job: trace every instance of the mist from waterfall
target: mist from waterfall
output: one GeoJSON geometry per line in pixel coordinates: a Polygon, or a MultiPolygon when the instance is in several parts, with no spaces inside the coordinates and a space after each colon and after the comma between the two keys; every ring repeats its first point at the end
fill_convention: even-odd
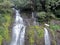
{"type": "Polygon", "coordinates": [[[13,25],[12,34],[12,40],[10,44],[11,45],[24,45],[24,43],[25,31],[26,26],[24,24],[23,19],[20,14],[19,11],[19,10],[14,9],[16,13],[15,21],[13,25]]]}

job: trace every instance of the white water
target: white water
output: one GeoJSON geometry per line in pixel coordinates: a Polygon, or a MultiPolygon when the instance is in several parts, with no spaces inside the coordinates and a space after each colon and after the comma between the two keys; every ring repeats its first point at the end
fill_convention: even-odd
{"type": "Polygon", "coordinates": [[[34,16],[34,12],[32,12],[32,19],[34,20],[33,23],[35,26],[36,24],[36,20],[34,16]]]}
{"type": "Polygon", "coordinates": [[[45,32],[44,36],[45,40],[45,45],[52,45],[50,43],[50,39],[48,31],[46,28],[44,28],[45,32]]]}
{"type": "Polygon", "coordinates": [[[16,16],[14,25],[12,31],[12,40],[10,44],[11,45],[24,45],[24,41],[25,31],[25,27],[23,21],[23,19],[20,15],[18,10],[14,10],[16,11],[16,16]]]}

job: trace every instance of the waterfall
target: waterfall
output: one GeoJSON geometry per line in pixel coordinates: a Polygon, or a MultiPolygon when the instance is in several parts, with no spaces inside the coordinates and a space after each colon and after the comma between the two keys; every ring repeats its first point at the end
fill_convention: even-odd
{"type": "Polygon", "coordinates": [[[33,24],[36,25],[36,18],[34,16],[34,12],[32,12],[32,14],[33,24]]]}
{"type": "Polygon", "coordinates": [[[36,17],[33,16],[35,15],[34,12],[32,12],[32,17],[34,26],[35,25],[39,25],[39,22],[36,21],[36,17]]]}
{"type": "Polygon", "coordinates": [[[16,15],[15,21],[13,26],[12,33],[12,40],[10,44],[11,45],[24,45],[24,40],[25,32],[25,28],[26,28],[24,24],[23,19],[20,15],[19,12],[20,11],[15,9],[16,15]]]}
{"type": "Polygon", "coordinates": [[[45,40],[45,45],[50,45],[50,39],[48,31],[46,28],[44,28],[45,32],[44,36],[45,40]]]}
{"type": "Polygon", "coordinates": [[[32,18],[34,22],[33,23],[35,26],[36,24],[35,17],[34,16],[34,12],[32,12],[32,18]]]}

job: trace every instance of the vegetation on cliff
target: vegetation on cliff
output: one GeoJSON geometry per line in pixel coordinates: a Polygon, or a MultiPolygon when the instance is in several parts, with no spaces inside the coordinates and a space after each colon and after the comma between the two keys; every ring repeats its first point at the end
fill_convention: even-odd
{"type": "MultiPolygon", "coordinates": [[[[36,12],[36,14],[34,15],[36,19],[37,22],[42,23],[51,23],[49,22],[53,19],[54,20],[58,20],[59,19],[60,21],[60,0],[0,0],[0,45],[2,45],[3,40],[6,40],[8,43],[10,40],[10,33],[9,35],[10,29],[9,28],[12,21],[12,16],[13,10],[12,12],[12,7],[17,7],[15,8],[21,9],[26,11],[28,9],[30,11],[29,9],[33,10],[30,12],[36,12]]],[[[28,30],[30,31],[27,32],[28,40],[30,45],[34,45],[36,42],[36,45],[44,45],[44,28],[43,30],[44,26],[30,26],[28,30]]],[[[56,37],[56,32],[59,32],[60,30],[60,25],[55,24],[53,25],[54,24],[50,24],[50,28],[49,26],[51,34],[52,35],[54,39],[52,39],[52,42],[55,43],[51,45],[56,45],[56,39],[55,41],[56,37]]],[[[55,22],[54,21],[54,23],[55,23],[55,22]]],[[[59,22],[59,24],[60,24],[60,23],[59,22]]]]}
{"type": "MultiPolygon", "coordinates": [[[[27,35],[26,35],[28,39],[27,41],[29,42],[29,45],[34,45],[35,44],[40,45],[41,43],[41,45],[45,43],[43,43],[44,41],[44,34],[43,25],[42,27],[40,26],[34,25],[36,26],[29,26],[27,30],[27,35]]],[[[27,42],[27,44],[28,44],[28,43],[27,42]]]]}
{"type": "Polygon", "coordinates": [[[12,15],[11,17],[12,13],[12,9],[10,8],[12,4],[8,1],[6,0],[0,0],[0,45],[2,45],[3,40],[6,40],[6,42],[9,42],[10,38],[9,29],[10,23],[11,25],[11,21],[12,15]]]}

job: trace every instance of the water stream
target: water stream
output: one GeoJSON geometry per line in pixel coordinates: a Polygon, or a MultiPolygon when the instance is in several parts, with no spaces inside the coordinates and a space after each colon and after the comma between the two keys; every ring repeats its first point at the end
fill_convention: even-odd
{"type": "Polygon", "coordinates": [[[32,12],[32,14],[33,24],[36,25],[36,18],[34,16],[34,12],[32,12]]]}
{"type": "Polygon", "coordinates": [[[15,8],[16,16],[15,21],[13,26],[12,33],[12,40],[10,44],[11,45],[24,45],[24,40],[25,32],[25,28],[26,28],[24,24],[23,19],[20,15],[19,10],[16,10],[15,8]]]}
{"type": "MultiPolygon", "coordinates": [[[[12,40],[10,44],[11,45],[24,45],[24,43],[25,31],[26,26],[24,24],[23,19],[20,14],[19,11],[19,10],[14,9],[16,13],[15,21],[13,25],[12,34],[12,40]]],[[[52,45],[50,43],[50,39],[48,31],[46,28],[44,28],[45,32],[44,37],[45,41],[45,45],[52,45]]],[[[32,13],[32,18],[34,19],[34,15],[33,17],[34,13],[32,13]]],[[[36,24],[35,22],[34,24],[36,24]]],[[[35,21],[36,20],[34,20],[34,21],[35,21]]]]}
{"type": "Polygon", "coordinates": [[[45,40],[45,45],[51,45],[50,42],[50,37],[47,29],[45,28],[44,27],[45,32],[44,36],[45,40]]]}

